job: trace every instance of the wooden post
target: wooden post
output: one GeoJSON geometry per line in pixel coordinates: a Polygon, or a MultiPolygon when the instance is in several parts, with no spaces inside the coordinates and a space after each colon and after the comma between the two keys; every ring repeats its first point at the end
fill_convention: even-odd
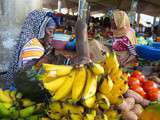
{"type": "Polygon", "coordinates": [[[79,0],[78,16],[77,22],[76,25],[76,36],[77,40],[76,47],[77,57],[74,61],[74,63],[79,65],[84,64],[86,64],[90,62],[89,48],[88,41],[87,25],[86,23],[87,15],[87,7],[86,0],[79,0]]]}
{"type": "Polygon", "coordinates": [[[61,13],[62,5],[62,0],[58,0],[58,12],[61,13]]]}
{"type": "Polygon", "coordinates": [[[131,5],[130,11],[129,12],[130,22],[133,26],[136,16],[136,13],[138,4],[138,0],[132,0],[131,5]]]}
{"type": "Polygon", "coordinates": [[[153,22],[153,26],[155,26],[156,22],[156,18],[158,17],[154,17],[153,22]]]}
{"type": "Polygon", "coordinates": [[[137,20],[136,27],[138,28],[137,31],[137,32],[141,29],[139,28],[140,26],[139,27],[140,20],[140,13],[138,11],[137,16],[137,20]]]}

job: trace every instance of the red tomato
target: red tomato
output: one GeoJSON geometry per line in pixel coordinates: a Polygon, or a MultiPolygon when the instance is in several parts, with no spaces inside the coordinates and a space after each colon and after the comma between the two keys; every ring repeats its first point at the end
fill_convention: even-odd
{"type": "Polygon", "coordinates": [[[157,84],[155,82],[148,80],[149,81],[145,81],[143,84],[143,88],[145,91],[146,92],[152,91],[153,89],[157,89],[157,84]]]}
{"type": "Polygon", "coordinates": [[[135,70],[132,74],[132,75],[141,74],[141,72],[137,70],[135,70]]]}
{"type": "Polygon", "coordinates": [[[128,80],[128,84],[129,86],[138,85],[139,87],[140,83],[140,82],[137,78],[133,77],[129,77],[128,80]]]}
{"type": "Polygon", "coordinates": [[[147,98],[152,101],[155,101],[160,99],[160,90],[158,89],[156,90],[151,91],[147,94],[147,98]]]}
{"type": "Polygon", "coordinates": [[[142,84],[145,80],[145,76],[139,71],[134,71],[131,76],[131,77],[135,77],[139,79],[141,83],[142,81],[142,84]]]}
{"type": "Polygon", "coordinates": [[[145,98],[146,96],[146,94],[142,87],[137,85],[135,85],[131,87],[132,90],[138,93],[143,97],[145,98]]]}
{"type": "Polygon", "coordinates": [[[139,77],[140,82],[143,84],[145,81],[145,77],[146,76],[142,75],[139,77]]]}

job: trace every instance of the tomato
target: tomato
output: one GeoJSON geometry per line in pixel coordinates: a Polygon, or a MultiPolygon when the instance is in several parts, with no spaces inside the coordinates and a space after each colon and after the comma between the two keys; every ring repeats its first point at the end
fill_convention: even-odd
{"type": "Polygon", "coordinates": [[[137,85],[135,85],[131,87],[132,90],[138,93],[143,97],[145,98],[146,96],[146,94],[142,87],[137,85]]]}
{"type": "Polygon", "coordinates": [[[135,77],[139,79],[141,81],[139,82],[143,82],[141,83],[145,82],[145,76],[139,71],[134,71],[131,76],[131,77],[135,77]]]}
{"type": "Polygon", "coordinates": [[[145,81],[143,84],[143,86],[142,86],[146,93],[147,92],[154,90],[152,89],[157,89],[157,84],[155,82],[148,80],[149,81],[145,81]]]}
{"type": "Polygon", "coordinates": [[[151,91],[147,94],[147,98],[152,101],[155,101],[160,99],[160,90],[158,89],[156,90],[151,91]]]}
{"type": "Polygon", "coordinates": [[[141,72],[137,70],[135,70],[132,74],[132,75],[141,74],[141,72]]]}
{"type": "Polygon", "coordinates": [[[128,80],[128,85],[131,86],[136,85],[140,85],[140,82],[137,78],[133,77],[129,77],[128,80]]]}
{"type": "Polygon", "coordinates": [[[139,78],[140,82],[143,84],[146,80],[145,81],[145,76],[143,75],[142,74],[139,78]]]}

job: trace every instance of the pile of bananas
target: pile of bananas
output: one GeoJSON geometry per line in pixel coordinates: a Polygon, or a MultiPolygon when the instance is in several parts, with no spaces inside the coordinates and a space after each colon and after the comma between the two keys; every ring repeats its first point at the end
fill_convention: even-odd
{"type": "Polygon", "coordinates": [[[68,100],[73,103],[76,103],[80,101],[83,101],[83,103],[86,107],[90,108],[94,105],[96,98],[96,94],[98,82],[98,75],[104,74],[104,70],[102,66],[99,64],[93,63],[88,64],[90,65],[83,65],[77,68],[77,67],[68,66],[48,64],[44,64],[42,65],[43,73],[39,78],[42,82],[44,86],[44,88],[46,88],[53,97],[52,98],[53,101],[64,101],[68,100]]]}
{"type": "Polygon", "coordinates": [[[128,75],[124,73],[120,67],[117,59],[115,53],[110,53],[112,54],[107,54],[106,60],[104,64],[100,65],[101,64],[91,63],[86,65],[82,65],[78,67],[63,65],[43,64],[41,70],[41,74],[39,75],[39,79],[44,87],[51,95],[51,102],[49,107],[48,114],[49,118],[56,120],[120,120],[119,113],[110,106],[113,105],[120,105],[123,101],[123,95],[128,89],[127,78],[128,80],[128,75]]]}
{"type": "Polygon", "coordinates": [[[59,102],[59,101],[51,103],[49,107],[48,114],[48,118],[50,118],[52,120],[119,120],[121,116],[120,115],[116,110],[110,109],[110,105],[108,100],[103,94],[99,93],[97,93],[96,98],[96,100],[92,108],[90,108],[90,109],[86,107],[82,104],[78,103],[79,104],[73,104],[66,102],[59,102]]]}
{"type": "Polygon", "coordinates": [[[109,100],[111,104],[117,105],[122,103],[123,101],[123,94],[126,93],[129,87],[128,86],[127,80],[128,78],[128,74],[124,73],[123,72],[119,65],[117,58],[115,53],[110,53],[112,54],[107,54],[105,63],[103,64],[105,71],[106,74],[102,80],[102,82],[99,88],[99,91],[105,95],[109,100]]]}
{"type": "Polygon", "coordinates": [[[25,120],[23,119],[28,120],[39,120],[41,113],[43,109],[41,108],[43,108],[43,104],[37,104],[33,102],[28,99],[24,99],[22,98],[22,94],[17,92],[18,91],[12,91],[8,90],[2,91],[4,90],[0,89],[0,119],[3,120],[25,120]]]}

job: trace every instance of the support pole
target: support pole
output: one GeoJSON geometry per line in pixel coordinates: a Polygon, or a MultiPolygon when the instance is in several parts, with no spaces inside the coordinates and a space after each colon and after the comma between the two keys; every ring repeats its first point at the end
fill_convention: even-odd
{"type": "Polygon", "coordinates": [[[61,13],[62,5],[62,0],[58,0],[58,12],[61,13]]]}
{"type": "Polygon", "coordinates": [[[158,17],[154,17],[153,22],[153,26],[155,26],[156,22],[156,18],[158,17]]]}
{"type": "Polygon", "coordinates": [[[140,29],[140,27],[139,29],[140,25],[140,13],[138,13],[137,16],[137,20],[136,27],[138,28],[137,31],[138,33],[140,29]]]}
{"type": "Polygon", "coordinates": [[[87,5],[88,5],[86,1],[87,0],[79,0],[78,16],[77,22],[76,25],[76,36],[77,40],[76,47],[77,57],[74,62],[74,63],[79,65],[84,64],[86,64],[90,62],[89,48],[88,41],[87,25],[86,23],[87,15],[87,5]]]}

